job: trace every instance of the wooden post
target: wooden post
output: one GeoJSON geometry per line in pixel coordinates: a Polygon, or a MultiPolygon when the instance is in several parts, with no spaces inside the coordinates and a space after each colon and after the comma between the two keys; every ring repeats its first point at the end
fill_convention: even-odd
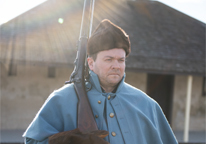
{"type": "Polygon", "coordinates": [[[184,132],[184,136],[183,138],[184,142],[188,142],[189,138],[189,127],[190,113],[191,101],[192,85],[192,81],[193,77],[190,75],[188,76],[187,89],[187,94],[186,103],[185,118],[185,123],[184,132]]]}

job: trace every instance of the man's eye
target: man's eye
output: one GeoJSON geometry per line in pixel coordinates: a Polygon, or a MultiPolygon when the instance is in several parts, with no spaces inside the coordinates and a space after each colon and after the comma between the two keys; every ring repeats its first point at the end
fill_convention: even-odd
{"type": "Polygon", "coordinates": [[[111,59],[106,59],[106,61],[111,61],[111,59]]]}
{"type": "Polygon", "coordinates": [[[123,59],[118,60],[121,62],[122,62],[126,61],[123,59]]]}

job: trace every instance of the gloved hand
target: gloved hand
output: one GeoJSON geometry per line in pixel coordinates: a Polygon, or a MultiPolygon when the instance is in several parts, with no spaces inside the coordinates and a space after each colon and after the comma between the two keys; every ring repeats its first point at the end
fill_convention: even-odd
{"type": "Polygon", "coordinates": [[[49,144],[110,144],[102,138],[106,137],[108,134],[108,132],[103,130],[99,130],[88,133],[82,133],[78,128],[70,131],[61,132],[53,135],[49,137],[49,144]]]}

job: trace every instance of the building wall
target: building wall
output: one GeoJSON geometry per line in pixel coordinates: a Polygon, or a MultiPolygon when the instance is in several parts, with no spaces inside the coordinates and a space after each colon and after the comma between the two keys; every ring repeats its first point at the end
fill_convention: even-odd
{"type": "Polygon", "coordinates": [[[146,92],[146,88],[147,74],[145,73],[138,73],[130,72],[126,72],[126,76],[125,81],[131,85],[145,92],[146,92]]]}
{"type": "Polygon", "coordinates": [[[26,129],[50,93],[64,85],[64,82],[68,80],[72,70],[64,68],[59,68],[56,72],[56,78],[48,78],[47,74],[48,72],[47,67],[27,66],[17,66],[17,76],[8,76],[8,67],[1,64],[1,129],[26,129]]]}
{"type": "MultiPolygon", "coordinates": [[[[2,64],[1,65],[1,84],[0,86],[1,90],[1,122],[0,129],[26,129],[31,122],[42,105],[49,95],[54,90],[59,88],[64,85],[64,82],[69,79],[69,77],[73,69],[65,68],[56,68],[56,78],[48,78],[48,67],[38,66],[25,66],[17,65],[17,76],[8,76],[8,67],[2,64]]],[[[204,130],[205,126],[205,97],[201,96],[202,81],[202,77],[193,77],[193,88],[191,106],[191,113],[190,130],[195,131],[199,131],[204,130]]],[[[173,130],[184,130],[184,120],[185,102],[186,94],[187,76],[176,76],[175,81],[173,105],[173,122],[172,126],[173,130]]],[[[136,87],[145,92],[146,88],[147,75],[146,73],[142,73],[126,72],[126,77],[125,81],[130,84],[136,87]]]]}
{"type": "MultiPolygon", "coordinates": [[[[193,76],[192,88],[191,103],[190,122],[189,128],[193,131],[205,131],[206,129],[205,122],[206,106],[206,97],[202,95],[202,91],[203,77],[199,76],[193,76]]],[[[174,94],[173,103],[173,129],[178,130],[184,130],[184,121],[186,104],[187,86],[187,80],[188,76],[178,75],[175,78],[174,94]]]]}

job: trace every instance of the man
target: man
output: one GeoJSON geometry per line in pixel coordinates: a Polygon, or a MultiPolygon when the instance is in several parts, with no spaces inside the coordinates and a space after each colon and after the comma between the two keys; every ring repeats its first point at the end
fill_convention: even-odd
{"type": "MultiPolygon", "coordinates": [[[[143,92],[124,82],[125,60],[131,50],[129,36],[119,27],[107,20],[103,20],[96,29],[88,42],[87,51],[89,57],[87,59],[90,70],[90,82],[85,85],[90,89],[87,93],[96,121],[99,130],[105,130],[109,132],[109,135],[103,139],[99,138],[96,136],[88,134],[85,135],[76,131],[77,119],[76,121],[77,113],[77,104],[78,100],[74,90],[73,84],[66,85],[58,90],[53,92],[46,101],[23,136],[26,138],[25,143],[32,144],[46,144],[50,139],[47,138],[53,135],[54,139],[62,134],[65,143],[72,143],[71,140],[75,143],[84,143],[84,138],[88,140],[86,143],[107,143],[106,141],[112,144],[177,144],[176,139],[159,105],[152,99],[143,92]],[[76,142],[75,138],[81,141],[76,142]]],[[[63,143],[62,141],[58,143],[63,143]]]]}

